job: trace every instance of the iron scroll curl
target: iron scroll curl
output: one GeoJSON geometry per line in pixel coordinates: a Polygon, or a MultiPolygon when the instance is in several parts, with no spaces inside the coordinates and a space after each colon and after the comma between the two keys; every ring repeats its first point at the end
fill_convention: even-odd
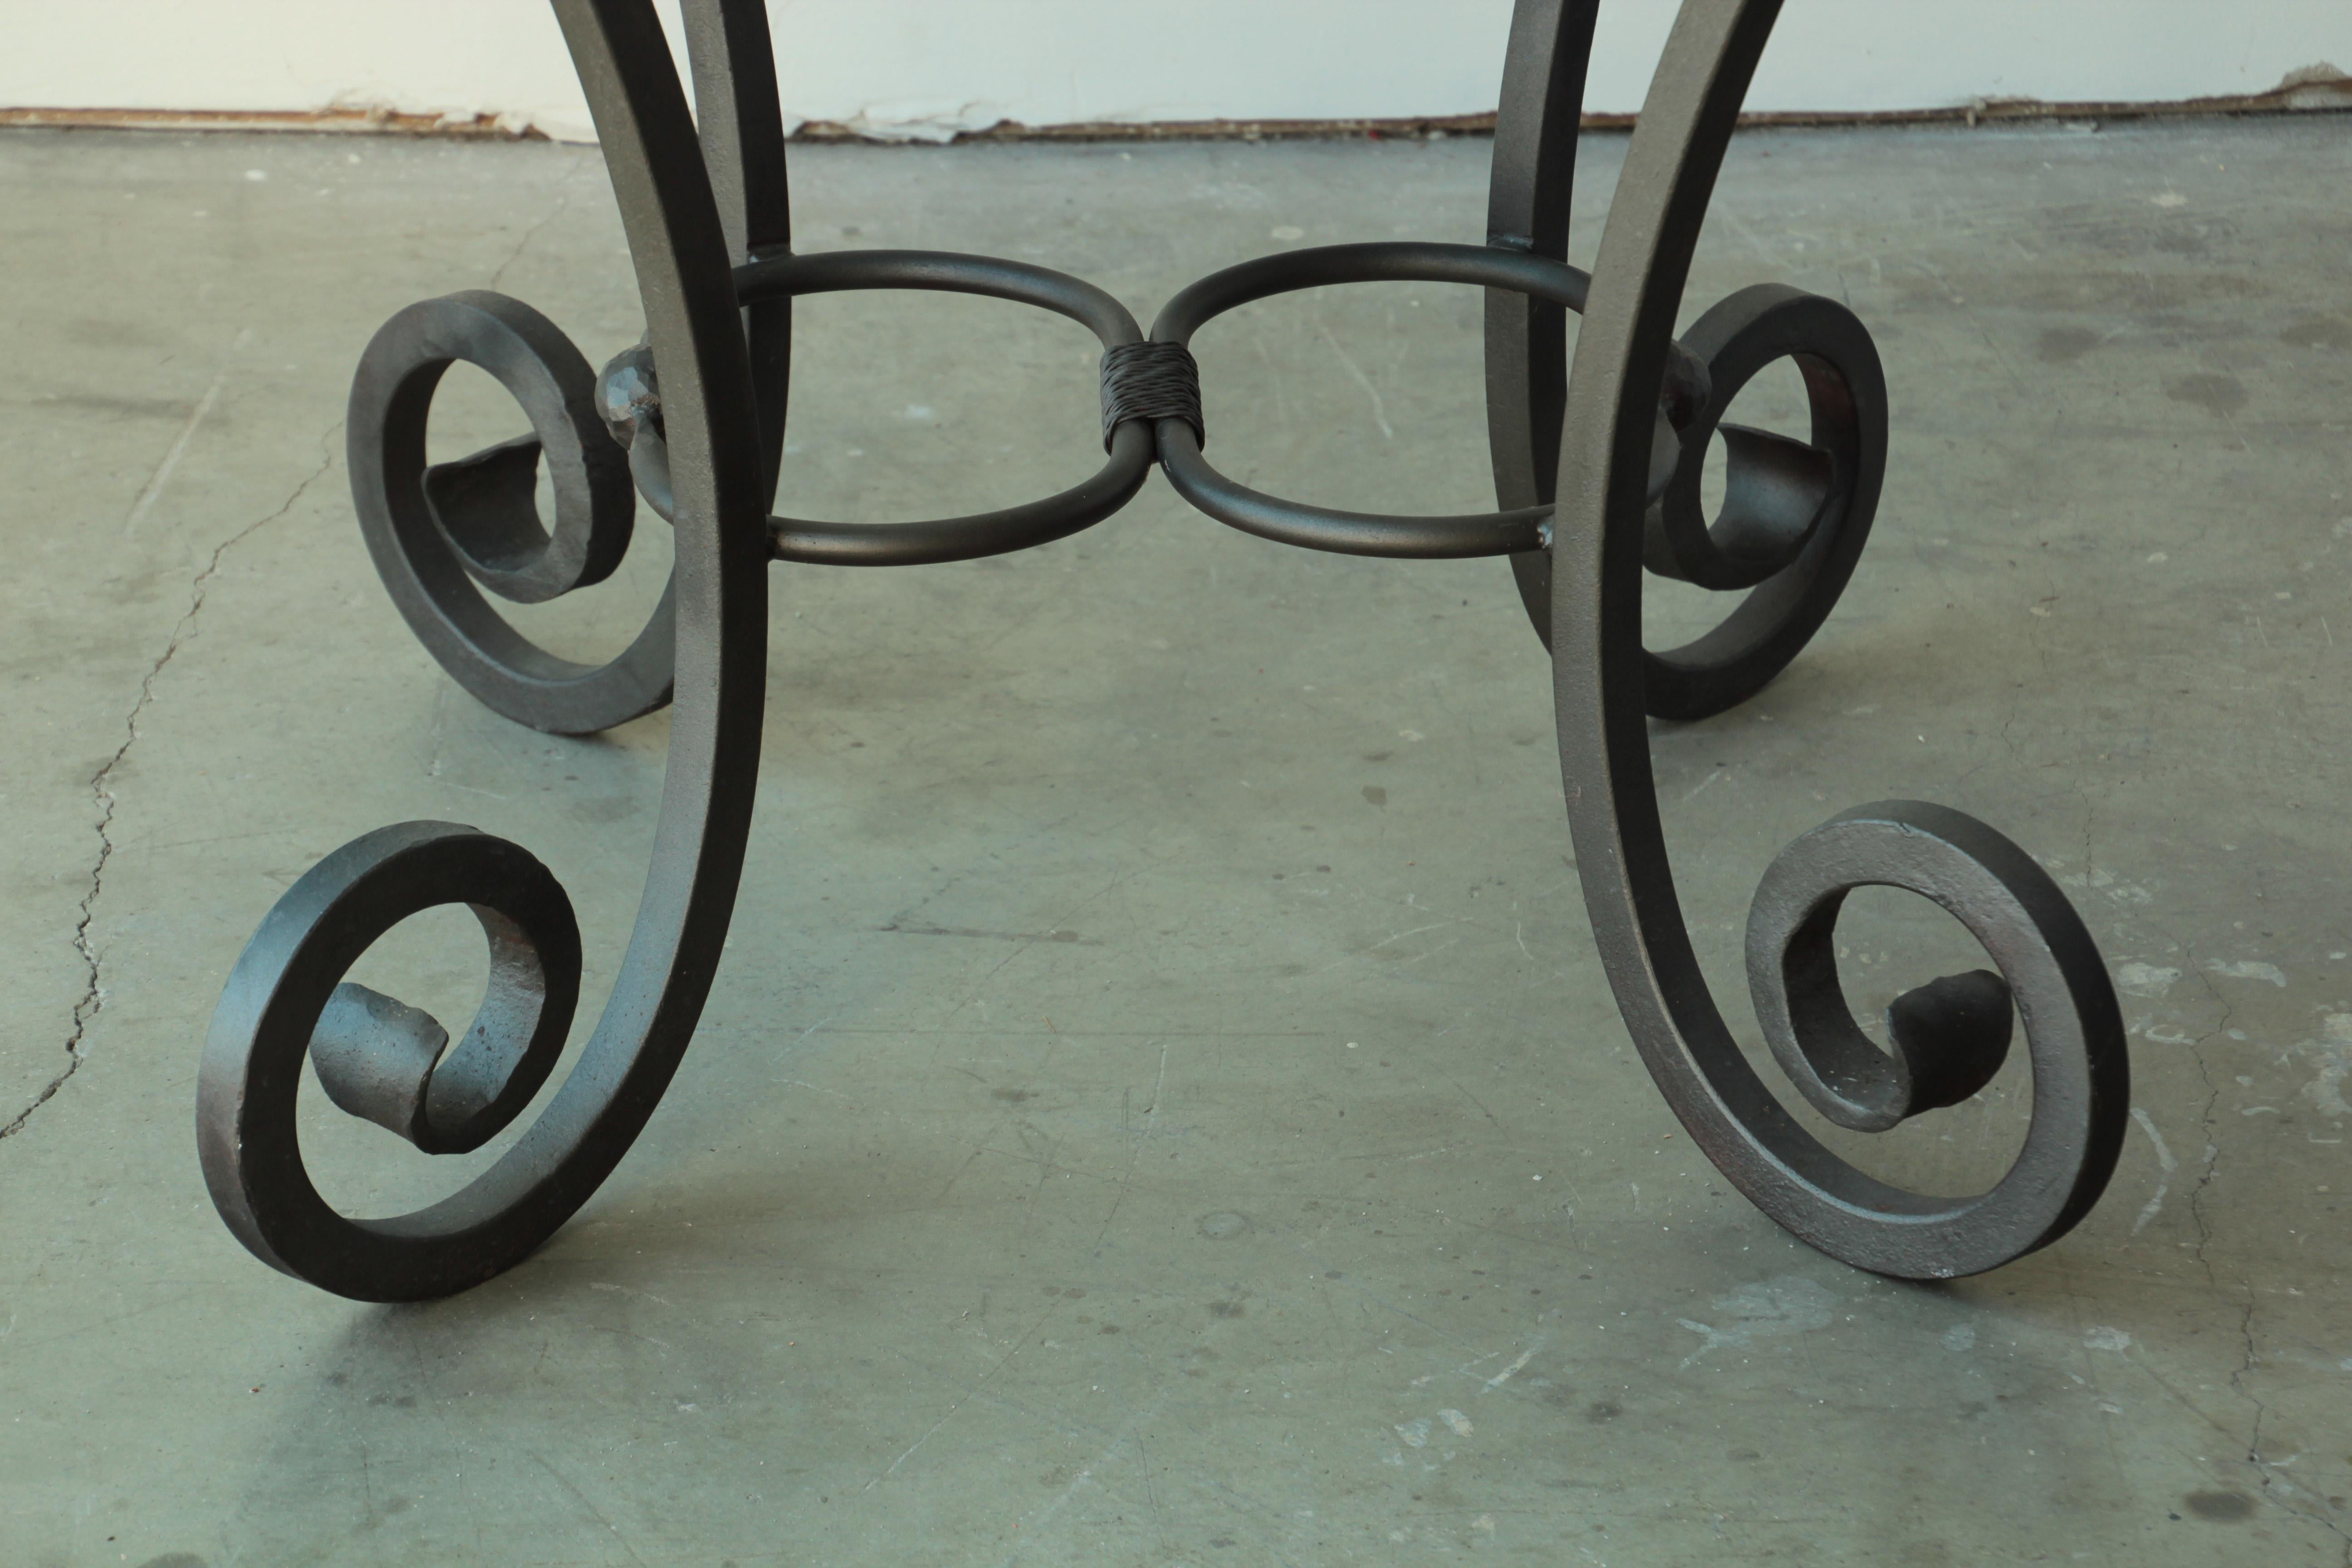
{"type": "Polygon", "coordinates": [[[625,453],[608,438],[595,407],[595,378],[575,347],[551,321],[520,301],[487,291],[468,291],[410,306],[389,320],[368,344],[354,377],[346,419],[347,466],[362,537],[393,601],[421,642],[460,685],[495,711],[534,729],[562,734],[595,733],[665,705],[672,699],[676,605],[669,588],[625,650],[602,665],[584,665],[551,653],[511,626],[484,595],[537,604],[604,580],[617,567],[632,539],[634,501],[625,453]],[[460,360],[491,372],[530,416],[533,432],[448,464],[426,467],[425,434],[433,396],[446,368],[460,360]],[[551,469],[557,517],[551,529],[540,524],[532,494],[541,464],[551,469]]]}

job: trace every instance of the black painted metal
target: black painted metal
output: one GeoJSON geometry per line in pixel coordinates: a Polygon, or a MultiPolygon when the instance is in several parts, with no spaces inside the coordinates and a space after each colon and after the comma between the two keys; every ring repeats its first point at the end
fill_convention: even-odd
{"type": "MultiPolygon", "coordinates": [[[[1185,288],[1164,307],[1153,327],[1153,339],[1188,345],[1196,331],[1221,313],[1279,293],[1333,284],[1402,280],[1471,284],[1511,291],[1564,310],[1582,310],[1590,280],[1586,274],[1563,263],[1506,249],[1423,242],[1385,242],[1307,248],[1263,258],[1219,271],[1185,288]]],[[[1300,547],[1373,556],[1437,559],[1541,552],[1548,543],[1550,507],[1538,505],[1499,513],[1448,517],[1405,517],[1347,512],[1283,501],[1232,481],[1208,464],[1192,430],[1171,419],[1158,429],[1160,461],[1173,488],[1200,511],[1244,531],[1300,547]]],[[[1702,363],[1675,345],[1661,397],[1675,406],[1693,409],[1706,402],[1706,373],[1702,363]]]]}
{"type": "Polygon", "coordinates": [[[1766,284],[1740,290],[1706,311],[1686,332],[1684,345],[1705,359],[1712,388],[1709,404],[1686,427],[1675,474],[1644,515],[1643,562],[1654,573],[1720,591],[1750,590],[1715,628],[1678,648],[1645,653],[1643,689],[1647,712],[1657,718],[1688,721],[1711,717],[1749,699],[1780,673],[1824,623],[1848,582],[1869,533],[1883,480],[1888,445],[1887,395],[1879,359],[1867,331],[1843,305],[1783,286],[1766,284]],[[1803,374],[1812,416],[1810,442],[1720,423],[1732,398],[1764,365],[1790,359],[1803,374]],[[1718,428],[1728,446],[1727,495],[1712,526],[1701,513],[1699,452],[1718,428]]]}
{"type": "Polygon", "coordinates": [[[409,912],[382,884],[417,887],[490,870],[467,900],[488,944],[490,963],[486,999],[462,1043],[449,1050],[449,1034],[431,1016],[355,983],[338,984],[308,1037],[310,1058],[328,1098],[349,1113],[377,1122],[429,1153],[471,1152],[505,1129],[544,1085],[562,1053],[576,1006],[582,961],[579,933],[569,900],[550,871],[518,847],[478,844],[473,829],[421,825],[431,837],[404,827],[388,830],[383,853],[358,852],[366,868],[330,893],[317,890],[339,874],[328,865],[313,868],[304,897],[328,899],[356,913],[367,942],[409,912]]]}
{"type": "Polygon", "coordinates": [[[363,356],[351,401],[351,471],[363,534],[397,605],[451,676],[499,712],[546,731],[592,732],[676,700],[661,822],[636,928],[603,1018],[542,1115],[482,1176],[443,1203],[389,1221],[343,1217],[315,1193],[294,1138],[294,1097],[306,1055],[335,1103],[435,1152],[479,1147],[536,1095],[561,1050],[579,984],[579,941],[562,889],[519,847],[453,824],[411,823],[371,833],[320,862],[269,912],[215,1011],[199,1079],[198,1132],[207,1182],[228,1225],[263,1259],[331,1291],[402,1300],[459,1290],[527,1257],[596,1188],[643,1128],[690,1037],[720,952],[740,873],[758,761],[769,560],[881,566],[971,559],[1061,539],[1118,510],[1159,463],[1181,495],[1233,527],[1308,548],[1403,558],[1505,554],[1553,659],[1562,773],[1590,914],[1625,1021],[1668,1102],[1718,1168],[1771,1217],[1836,1258],[1888,1274],[1937,1279],[1991,1268],[2063,1235],[2103,1190],[2121,1142],[2128,1079],[2119,1014],[2095,947],[2064,897],[2022,850],[1971,817],[1918,802],[1857,807],[1795,841],[1767,873],[1750,914],[1749,975],[1766,1042],[1801,1096],[1834,1122],[1870,1131],[1969,1098],[2000,1069],[2020,1016],[2033,1072],[2034,1119],[2014,1167],[1990,1191],[1963,1200],[1914,1194],[1864,1174],[1817,1141],[1750,1068],[1706,990],[1680,914],[1650,773],[1646,717],[1703,718],[1749,697],[1785,668],[1832,609],[1868,534],[1886,461],[1886,390],[1870,334],[1844,307],[1774,284],[1743,289],[1670,335],[1724,148],[1779,0],[1685,0],[1652,87],[1591,277],[1564,261],[1578,114],[1597,0],[1519,0],[1507,63],[1486,246],[1394,242],[1304,249],[1231,267],[1179,292],[1146,339],[1122,304],[1085,282],[1028,264],[933,252],[790,253],[784,149],[763,0],[685,0],[698,132],[648,0],[554,0],[604,145],[649,326],[599,377],[546,319],[516,301],[477,292],[414,306],[389,321],[363,356]],[[769,517],[782,454],[793,298],[859,289],[945,289],[1018,300],[1080,321],[1104,345],[1105,467],[1060,496],[982,516],[877,526],[769,517]],[[1462,517],[1388,517],[1318,509],[1248,490],[1208,465],[1192,335],[1221,312],[1286,290],[1381,279],[1459,283],[1487,289],[1489,437],[1501,511],[1462,517]],[[1872,883],[1907,887],[1940,902],[1976,935],[1999,968],[1930,981],[1890,1010],[1891,1055],[1857,1029],[1837,980],[1832,936],[1846,892],[1872,883]],[[480,592],[531,603],[601,581],[628,545],[633,486],[676,532],[672,587],[633,647],[600,668],[560,660],[513,631],[480,592]],[[341,979],[370,942],[413,912],[457,901],[473,906],[493,947],[491,994],[460,1047],[430,1016],[341,979]],[[457,359],[491,370],[525,406],[533,435],[428,469],[423,435],[434,385],[457,359]],[[1640,633],[1643,568],[1740,598],[1714,632],[1654,654],[1640,633]],[[1812,423],[1804,439],[1723,422],[1740,387],[1781,358],[1803,372],[1812,423]],[[1700,464],[1718,435],[1729,453],[1727,497],[1712,521],[1699,505],[1700,464]],[[540,462],[552,467],[557,521],[542,527],[530,499],[540,462]],[[1571,370],[1565,322],[1584,315],[1571,370]]]}
{"type": "MultiPolygon", "coordinates": [[[[862,524],[774,518],[770,524],[773,552],[779,560],[847,565],[898,565],[943,563],[1018,551],[1067,536],[1114,514],[1141,488],[1152,462],[1151,433],[1138,424],[1114,431],[1106,464],[1092,479],[1046,500],[987,514],[910,524],[862,524]]],[[[1093,330],[1105,350],[1137,342],[1143,337],[1131,314],[1115,298],[1078,279],[1039,267],[995,258],[931,252],[874,250],[782,258],[740,268],[735,280],[740,296],[751,300],[852,289],[912,289],[967,293],[1027,303],[1070,318],[1093,330]]]]}
{"type": "MultiPolygon", "coordinates": [[[[740,265],[791,253],[791,227],[785,136],[765,11],[761,5],[697,0],[682,8],[704,160],[730,260],[740,265]]],[[[762,505],[772,506],[782,454],[792,337],[792,297],[780,295],[745,303],[743,310],[751,386],[762,454],[762,505]]]]}
{"type": "MultiPolygon", "coordinates": [[[[1567,255],[1578,132],[1593,30],[1601,0],[1519,0],[1515,7],[1501,89],[1490,174],[1487,244],[1563,263],[1567,255]]],[[[1528,295],[1492,289],[1486,294],[1485,337],[1490,455],[1498,502],[1507,510],[1551,506],[1558,467],[1568,369],[1566,310],[1528,295]]],[[[1527,551],[1510,557],[1515,580],[1538,637],[1549,647],[1551,562],[1542,551],[1527,551]]]]}
{"type": "Polygon", "coordinates": [[[384,324],[362,356],[347,412],[347,460],[362,536],[393,599],[420,640],[458,683],[493,710],[530,727],[565,733],[593,733],[669,702],[675,607],[666,594],[643,632],[625,651],[603,667],[586,667],[547,652],[516,631],[483,597],[477,584],[513,597],[545,597],[551,585],[610,573],[628,542],[633,510],[626,470],[602,430],[584,360],[552,324],[521,303],[485,291],[411,305],[384,324]],[[424,465],[426,422],[433,393],[447,365],[462,359],[497,374],[532,416],[537,446],[555,470],[559,521],[550,537],[530,512],[530,488],[433,485],[436,474],[479,468],[488,453],[432,471],[424,465]],[[482,559],[510,541],[528,542],[535,533],[549,544],[506,559],[482,559]],[[431,492],[468,492],[457,517],[438,516],[431,492]],[[476,549],[446,525],[468,527],[476,549]]]}

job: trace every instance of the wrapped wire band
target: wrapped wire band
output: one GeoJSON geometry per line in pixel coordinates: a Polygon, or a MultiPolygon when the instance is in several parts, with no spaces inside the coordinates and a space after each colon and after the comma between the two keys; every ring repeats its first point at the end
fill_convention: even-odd
{"type": "Polygon", "coordinates": [[[1100,357],[1102,440],[1108,452],[1119,425],[1133,420],[1181,419],[1192,427],[1199,446],[1206,443],[1197,363],[1184,344],[1168,342],[1142,342],[1108,347],[1100,357]]]}

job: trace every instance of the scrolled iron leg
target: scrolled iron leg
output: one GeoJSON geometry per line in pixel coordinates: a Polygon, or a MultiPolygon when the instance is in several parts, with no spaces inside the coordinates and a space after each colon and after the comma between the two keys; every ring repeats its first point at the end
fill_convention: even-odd
{"type": "Polygon", "coordinates": [[[502,626],[475,587],[489,572],[543,573],[526,590],[591,580],[612,540],[597,531],[619,454],[595,422],[592,376],[523,307],[478,295],[419,309],[361,375],[379,420],[354,437],[354,479],[372,548],[410,622],[467,688],[522,721],[558,730],[599,728],[667,696],[673,658],[679,690],[652,871],[608,1005],[575,1066],[535,1122],[483,1174],[441,1203],[388,1220],[352,1220],[326,1205],[305,1173],[293,1128],[296,1090],[306,1054],[338,1102],[435,1152],[478,1146],[529,1102],[559,1055],[578,984],[579,952],[568,902],[547,870],[516,845],[451,824],[408,824],[367,836],[321,862],[279,901],[239,961],[215,1016],[199,1075],[197,1136],[207,1184],[234,1233],[267,1262],[331,1291],[373,1301],[428,1299],[475,1285],[528,1257],[595,1190],[643,1129],[690,1040],[723,946],[751,820],[763,694],[768,548],[762,444],[728,245],[694,127],[654,10],[637,0],[557,0],[557,11],[596,118],[659,359],[677,527],[673,588],[621,674],[565,672],[502,626]],[[519,445],[484,457],[447,482],[436,514],[420,451],[424,406],[443,364],[477,357],[522,395],[541,448],[558,464],[559,522],[543,544],[475,514],[512,501],[523,461],[519,445]],[[493,946],[492,989],[475,1027],[454,1051],[436,1022],[394,1000],[340,984],[352,963],[386,927],[419,909],[457,901],[476,906],[493,946]],[[568,465],[575,458],[590,516],[562,510],[568,465]]]}
{"type": "MultiPolygon", "coordinates": [[[[2127,1118],[2128,1065],[2120,1013],[2097,948],[2061,891],[2021,849],[1972,817],[1925,803],[1883,803],[1846,813],[1795,841],[1767,874],[1750,916],[1750,979],[1769,1046],[1802,1095],[1842,1125],[1873,1131],[1969,1094],[1990,1079],[2008,1048],[2015,995],[2033,1071],[2033,1121],[2013,1165],[1990,1191],[1960,1199],[1912,1194],[1867,1175],[1810,1134],[1748,1066],[1710,994],[1682,919],[1662,831],[1647,743],[1655,659],[1641,645],[1643,562],[1681,545],[1707,570],[1738,574],[1738,561],[1704,561],[1707,542],[1658,539],[1647,491],[1658,391],[1692,249],[1747,85],[1779,9],[1778,0],[1685,0],[1633,140],[1595,272],[1567,395],[1549,601],[1561,766],[1577,854],[1597,942],[1628,1029],[1671,1107],[1718,1169],[1769,1216],[1835,1258],[1886,1275],[1939,1279],[1989,1269],[2057,1239],[2091,1208],[2113,1171],[2127,1118]],[[1829,935],[1845,892],[1873,883],[1913,889],[1960,917],[2000,969],[1935,981],[1897,1003],[1895,1058],[1881,1053],[1856,1031],[1836,984],[1829,935]]],[[[1751,301],[1706,352],[1735,386],[1741,364],[1771,349],[1773,312],[1797,309],[1816,319],[1799,340],[1837,372],[1816,382],[1814,442],[1844,465],[1868,419],[1837,426],[1835,388],[1865,380],[1864,336],[1829,354],[1841,323],[1799,297],[1751,301]]],[[[1750,593],[1750,607],[1818,549],[1859,547],[1822,513],[1763,547],[1798,553],[1750,593]]],[[[1776,625],[1809,635],[1827,603],[1799,598],[1776,625]]],[[[1743,685],[1770,658],[1752,653],[1725,679],[1743,685]]],[[[1780,465],[1801,493],[1806,464],[1780,465]]],[[[1840,479],[1815,478],[1833,503],[1840,479]]]]}

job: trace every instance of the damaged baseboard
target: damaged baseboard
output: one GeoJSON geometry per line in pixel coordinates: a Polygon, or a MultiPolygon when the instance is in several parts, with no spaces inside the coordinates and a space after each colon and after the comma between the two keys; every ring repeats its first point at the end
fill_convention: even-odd
{"type": "Polygon", "coordinates": [[[380,107],[354,108],[334,107],[312,110],[227,110],[28,107],[0,109],[0,127],[154,131],[182,132],[267,132],[423,136],[478,140],[549,140],[527,118],[513,114],[408,113],[380,107]]]}
{"type": "MultiPolygon", "coordinates": [[[[1817,127],[2003,123],[2025,121],[2099,122],[2171,117],[2260,115],[2352,110],[2352,78],[2327,64],[2292,72],[2278,87],[2259,94],[2218,96],[2178,100],[2047,100],[2025,98],[1984,99],[1959,105],[1895,110],[1777,110],[1742,114],[1742,127],[1817,127]]],[[[1402,139],[1492,134],[1496,116],[1487,113],[1391,119],[1105,121],[1034,126],[1006,120],[985,129],[941,132],[928,125],[882,128],[814,121],[803,122],[792,139],[810,142],[934,142],[1068,141],[1143,142],[1178,140],[1402,139]]],[[[1588,113],[1580,121],[1586,130],[1625,130],[1636,123],[1636,113],[1588,113]]]]}
{"type": "MultiPolygon", "coordinates": [[[[979,130],[952,130],[919,122],[900,126],[804,120],[791,139],[808,143],[950,144],[1021,142],[1269,141],[1307,139],[1430,139],[1493,133],[1495,114],[1489,113],[1372,119],[1277,119],[1087,122],[1033,126],[1007,120],[979,130]]],[[[2352,110],[2352,77],[2326,64],[2291,73],[2278,87],[2261,93],[2163,101],[2058,101],[2021,98],[1979,100],[1959,105],[1895,110],[1778,110],[1744,114],[1745,127],[1854,127],[1961,124],[1969,126],[2042,121],[2099,123],[2176,117],[2269,115],[2352,110]]],[[[270,132],[439,137],[473,140],[549,140],[549,133],[518,113],[410,113],[380,107],[334,107],[313,110],[188,110],[0,107],[0,127],[181,132],[270,132]]],[[[1636,122],[1633,113],[1587,113],[1581,123],[1589,130],[1624,130],[1636,122]]]]}

